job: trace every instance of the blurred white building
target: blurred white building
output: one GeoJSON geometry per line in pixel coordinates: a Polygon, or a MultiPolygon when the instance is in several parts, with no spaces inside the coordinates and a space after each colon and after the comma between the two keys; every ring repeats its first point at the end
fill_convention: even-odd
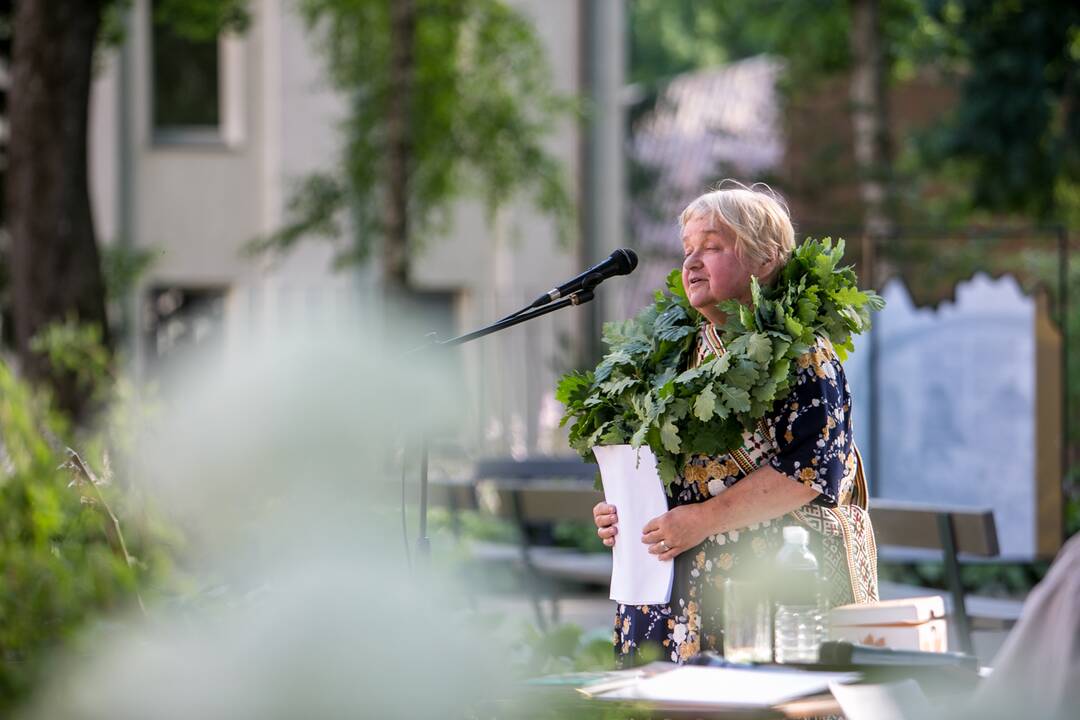
{"type": "MultiPolygon", "coordinates": [[[[308,174],[337,164],[347,103],[328,85],[323,58],[296,11],[297,0],[250,0],[252,23],[244,35],[224,37],[201,48],[181,44],[151,22],[153,0],[133,0],[125,46],[103,57],[92,95],[90,177],[99,240],[153,253],[154,262],[137,286],[132,337],[137,371],[150,375],[184,345],[218,343],[226,353],[231,345],[254,341],[258,334],[316,317],[349,318],[357,306],[378,303],[377,269],[331,270],[331,248],[314,240],[279,261],[243,256],[245,244],[282,226],[293,183],[308,174]]],[[[522,203],[507,208],[490,227],[476,202],[459,202],[451,236],[433,240],[413,264],[412,279],[427,325],[445,337],[486,324],[507,314],[622,245],[623,194],[621,88],[623,82],[625,21],[622,0],[511,0],[530,17],[547,48],[556,88],[564,93],[589,96],[596,112],[585,122],[567,118],[550,136],[550,150],[562,160],[582,208],[580,238],[570,247],[559,247],[553,222],[522,203]]],[[[550,388],[597,321],[582,308],[569,310],[463,348],[463,370],[477,404],[467,412],[473,440],[486,437],[495,447],[518,452],[544,450],[545,427],[554,419],[550,388]]]]}

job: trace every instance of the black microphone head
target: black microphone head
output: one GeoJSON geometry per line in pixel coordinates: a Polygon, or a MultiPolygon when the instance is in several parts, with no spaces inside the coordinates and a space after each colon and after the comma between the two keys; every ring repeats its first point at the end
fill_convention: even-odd
{"type": "Polygon", "coordinates": [[[638,266],[638,258],[635,252],[628,248],[624,248],[616,250],[612,253],[611,258],[615,260],[618,268],[616,274],[623,275],[631,273],[638,266]]]}

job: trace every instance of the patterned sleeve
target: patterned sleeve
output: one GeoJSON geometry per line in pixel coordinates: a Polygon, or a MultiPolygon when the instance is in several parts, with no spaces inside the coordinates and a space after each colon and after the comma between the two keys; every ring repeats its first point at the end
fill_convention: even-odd
{"type": "Polygon", "coordinates": [[[798,358],[795,383],[788,396],[777,403],[772,413],[764,418],[777,453],[770,461],[771,466],[781,473],[821,493],[814,502],[829,506],[836,506],[849,460],[852,455],[851,402],[843,369],[830,344],[820,340],[810,351],[798,358]]]}

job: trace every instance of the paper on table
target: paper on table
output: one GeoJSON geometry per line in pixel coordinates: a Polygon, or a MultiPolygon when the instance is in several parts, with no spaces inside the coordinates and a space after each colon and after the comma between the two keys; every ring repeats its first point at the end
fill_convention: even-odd
{"type": "Polygon", "coordinates": [[[662,561],[648,552],[648,546],[640,541],[641,530],[648,521],[668,511],[666,495],[657,471],[655,456],[647,446],[636,449],[629,445],[595,446],[593,450],[599,465],[606,501],[616,507],[619,531],[613,551],[613,563],[609,598],[618,602],[633,605],[663,604],[669,601],[673,578],[673,561],[662,561]]]}
{"type": "Polygon", "coordinates": [[[830,690],[843,711],[843,716],[849,720],[908,720],[930,716],[932,709],[927,698],[918,684],[914,680],[908,679],[895,683],[850,686],[830,684],[830,690]]]}
{"type": "Polygon", "coordinates": [[[852,682],[860,677],[857,673],[818,672],[776,668],[739,669],[697,666],[683,666],[669,672],[641,680],[631,687],[623,688],[600,696],[605,699],[641,699],[702,705],[748,708],[760,708],[769,707],[795,699],[824,692],[834,683],[852,682]]]}

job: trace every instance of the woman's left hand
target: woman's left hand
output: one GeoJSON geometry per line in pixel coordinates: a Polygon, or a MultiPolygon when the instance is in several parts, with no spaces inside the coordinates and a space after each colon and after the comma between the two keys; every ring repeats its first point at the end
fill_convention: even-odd
{"type": "Polygon", "coordinates": [[[701,508],[694,505],[683,505],[672,509],[649,521],[643,528],[642,542],[647,544],[649,552],[656,555],[663,561],[670,560],[701,543],[709,534],[701,508]]]}

